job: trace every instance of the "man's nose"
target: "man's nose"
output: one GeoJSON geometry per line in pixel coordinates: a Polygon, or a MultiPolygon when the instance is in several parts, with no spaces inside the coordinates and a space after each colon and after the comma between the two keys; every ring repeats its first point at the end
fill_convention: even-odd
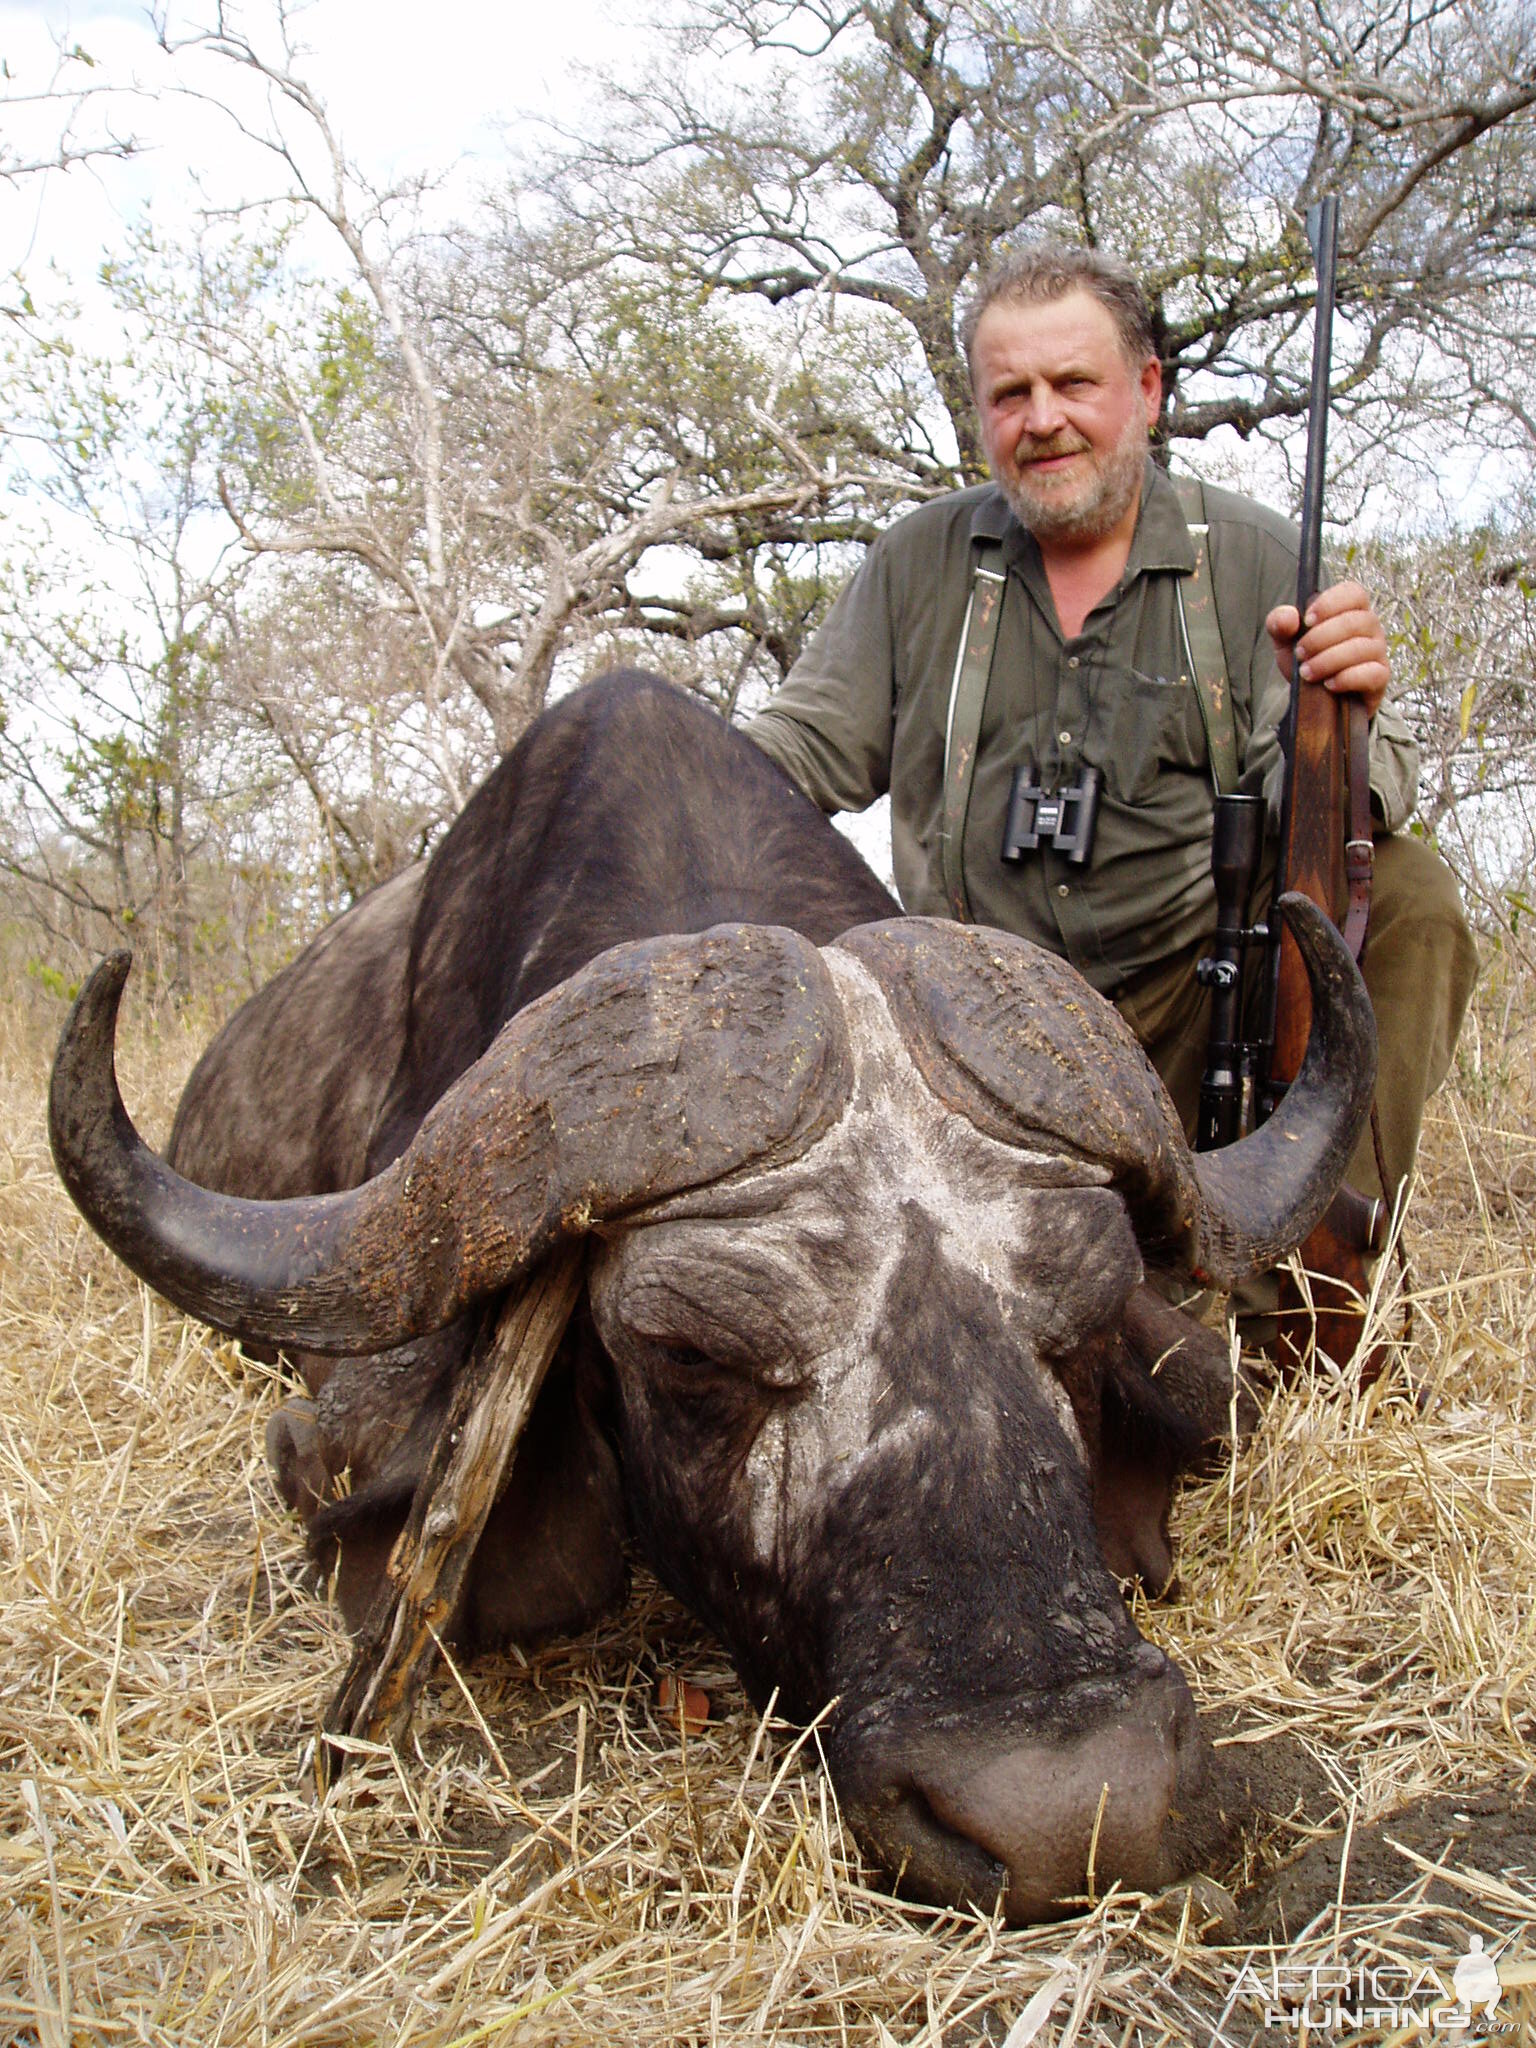
{"type": "Polygon", "coordinates": [[[1064,424],[1064,414],[1059,395],[1049,385],[1042,383],[1031,387],[1024,399],[1021,422],[1022,431],[1035,439],[1045,439],[1059,431],[1064,424]]]}

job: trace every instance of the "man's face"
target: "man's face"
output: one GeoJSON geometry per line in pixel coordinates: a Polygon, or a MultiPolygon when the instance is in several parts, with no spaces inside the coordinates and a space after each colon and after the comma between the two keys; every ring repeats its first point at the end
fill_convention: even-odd
{"type": "Polygon", "coordinates": [[[1040,541],[1087,543],[1107,538],[1124,520],[1133,525],[1150,431],[1161,401],[1161,373],[1155,357],[1137,366],[1129,362],[1111,311],[1086,291],[1074,289],[1056,300],[1038,304],[998,301],[989,306],[978,325],[973,348],[973,379],[982,437],[992,471],[1017,517],[1040,541]]]}

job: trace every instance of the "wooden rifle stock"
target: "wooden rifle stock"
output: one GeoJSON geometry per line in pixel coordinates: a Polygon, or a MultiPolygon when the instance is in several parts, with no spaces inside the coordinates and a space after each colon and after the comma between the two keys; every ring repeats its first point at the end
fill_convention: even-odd
{"type": "MultiPolygon", "coordinates": [[[[1302,891],[1343,928],[1348,884],[1345,853],[1346,703],[1319,685],[1300,682],[1293,692],[1294,721],[1292,793],[1279,858],[1285,888],[1302,891]]],[[[1311,1279],[1310,1306],[1289,1269],[1281,1274],[1279,1342],[1283,1361],[1298,1364],[1315,1329],[1315,1344],[1341,1366],[1348,1364],[1359,1346],[1372,1263],[1385,1244],[1386,1206],[1343,1183],[1322,1219],[1299,1248],[1301,1264],[1311,1279]]],[[[1288,930],[1281,938],[1275,972],[1274,1005],[1275,1029],[1269,1062],[1270,1102],[1296,1077],[1304,1056],[1311,1023],[1310,989],[1298,949],[1288,930]]],[[[1350,743],[1366,745],[1364,709],[1357,704],[1358,728],[1350,743]]]]}
{"type": "MultiPolygon", "coordinates": [[[[1346,887],[1344,859],[1344,737],[1341,701],[1321,685],[1300,680],[1293,681],[1287,788],[1278,861],[1277,895],[1286,889],[1302,892],[1342,927],[1346,887]]],[[[1267,1114],[1299,1071],[1310,1031],[1311,1009],[1309,984],[1297,945],[1289,931],[1283,931],[1274,967],[1273,1028],[1268,1064],[1267,1114]]]]}

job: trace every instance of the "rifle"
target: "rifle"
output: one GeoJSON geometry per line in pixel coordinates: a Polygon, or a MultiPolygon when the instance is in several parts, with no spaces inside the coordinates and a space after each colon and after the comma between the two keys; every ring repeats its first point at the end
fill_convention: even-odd
{"type": "MultiPolygon", "coordinates": [[[[1264,926],[1247,925],[1247,908],[1263,842],[1263,799],[1219,795],[1211,861],[1219,899],[1215,949],[1196,971],[1212,992],[1211,1041],[1197,1127],[1197,1145],[1206,1150],[1239,1137],[1245,1080],[1251,1076],[1254,1121],[1270,1115],[1301,1066],[1310,1027],[1310,991],[1298,949],[1276,915],[1264,926]],[[1256,1045],[1240,1039],[1241,980],[1246,947],[1255,940],[1265,947],[1263,1021],[1256,1045]]],[[[1275,899],[1286,890],[1302,891],[1339,925],[1357,960],[1364,948],[1373,856],[1367,777],[1367,719],[1363,703],[1301,679],[1299,659],[1293,662],[1290,705],[1280,734],[1285,770],[1275,899]],[[1344,825],[1346,783],[1350,793],[1348,836],[1344,825]]],[[[1352,1359],[1359,1340],[1370,1261],[1385,1242],[1386,1208],[1344,1185],[1300,1250],[1302,1266],[1311,1277],[1311,1310],[1289,1270],[1281,1275],[1280,1338],[1282,1360],[1299,1361],[1315,1311],[1315,1342],[1341,1365],[1352,1359]]],[[[1338,222],[1338,199],[1329,194],[1306,218],[1318,278],[1296,603],[1304,634],[1306,612],[1320,585],[1323,498],[1338,222]]]]}

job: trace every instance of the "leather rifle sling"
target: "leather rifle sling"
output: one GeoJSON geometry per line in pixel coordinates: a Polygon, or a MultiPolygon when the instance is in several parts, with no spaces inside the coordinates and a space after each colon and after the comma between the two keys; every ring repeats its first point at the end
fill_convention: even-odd
{"type": "Polygon", "coordinates": [[[963,923],[973,922],[964,882],[963,843],[981,721],[994,653],[1006,576],[1003,547],[996,541],[979,542],[972,586],[964,618],[950,692],[946,722],[943,782],[943,815],[940,833],[941,863],[950,916],[963,923]]]}
{"type": "Polygon", "coordinates": [[[1182,476],[1171,479],[1195,550],[1194,568],[1176,584],[1176,596],[1184,650],[1204,729],[1214,786],[1219,795],[1236,791],[1240,774],[1237,741],[1225,652],[1217,616],[1209,564],[1209,529],[1205,514],[1203,489],[1198,479],[1182,476]]]}

